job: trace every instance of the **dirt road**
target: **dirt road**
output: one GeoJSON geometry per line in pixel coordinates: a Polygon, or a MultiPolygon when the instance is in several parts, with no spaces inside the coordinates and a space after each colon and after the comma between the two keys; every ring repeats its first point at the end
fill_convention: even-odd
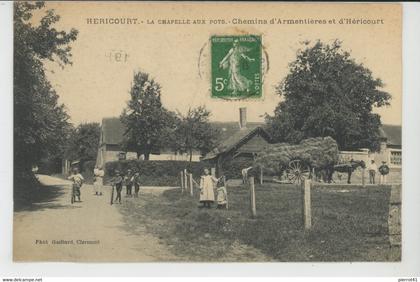
{"type": "Polygon", "coordinates": [[[127,233],[123,227],[122,215],[118,211],[116,207],[109,204],[110,196],[110,187],[104,187],[104,196],[94,196],[92,185],[83,185],[82,190],[82,202],[70,203],[70,195],[71,189],[70,182],[61,179],[48,176],[40,175],[39,179],[45,186],[41,189],[49,189],[53,196],[48,202],[35,203],[29,210],[14,212],[14,261],[60,261],[107,262],[112,261],[116,262],[133,261],[175,261],[180,260],[169,251],[162,241],[145,232],[134,235],[127,233]]]}

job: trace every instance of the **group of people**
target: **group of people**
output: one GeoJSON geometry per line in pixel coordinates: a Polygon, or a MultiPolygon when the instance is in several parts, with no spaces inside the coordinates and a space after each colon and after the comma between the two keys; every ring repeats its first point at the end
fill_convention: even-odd
{"type": "MultiPolygon", "coordinates": [[[[205,168],[203,174],[200,179],[200,196],[199,200],[202,208],[211,208],[211,205],[217,200],[217,209],[226,209],[228,206],[228,202],[227,191],[225,185],[225,178],[222,176],[217,178],[210,174],[209,169],[205,168]],[[217,194],[215,196],[215,189],[217,194]]],[[[122,194],[121,193],[124,185],[126,188],[126,197],[138,197],[140,186],[140,174],[138,170],[127,169],[126,174],[116,169],[114,173],[115,177],[111,180],[111,184],[115,186],[116,192],[115,202],[121,203],[122,194]],[[132,192],[134,186],[134,196],[132,192]]],[[[380,175],[380,180],[379,184],[386,184],[389,172],[389,168],[385,161],[383,161],[381,166],[378,168],[374,160],[372,160],[368,167],[370,184],[375,184],[376,172],[378,171],[380,175]]],[[[74,167],[68,179],[73,181],[73,192],[78,201],[81,201],[81,195],[80,188],[84,182],[84,178],[79,172],[78,168],[74,167]]],[[[102,196],[103,178],[105,173],[102,167],[95,167],[94,172],[94,189],[95,195],[102,196]]]]}
{"type": "MultiPolygon", "coordinates": [[[[126,197],[138,197],[139,192],[140,188],[140,175],[139,171],[135,171],[128,169],[125,174],[119,171],[120,170],[115,170],[115,177],[111,180],[111,184],[115,187],[117,195],[116,194],[115,202],[121,203],[121,192],[124,185],[126,188],[126,197]],[[132,192],[134,186],[134,196],[132,192]]],[[[72,170],[72,174],[67,178],[72,181],[72,192],[76,199],[76,201],[81,201],[81,188],[85,180],[83,176],[79,173],[79,169],[75,166],[72,170]]],[[[103,185],[103,180],[105,173],[102,167],[95,167],[93,174],[94,195],[99,196],[103,195],[102,189],[103,185]]]]}
{"type": "Polygon", "coordinates": [[[209,169],[205,168],[203,174],[200,179],[200,196],[199,200],[202,204],[201,208],[211,208],[211,206],[215,201],[215,195],[214,191],[216,187],[217,199],[217,209],[228,209],[228,202],[227,191],[225,185],[225,180],[223,176],[217,178],[210,174],[209,169]]]}
{"type": "Polygon", "coordinates": [[[114,175],[115,173],[115,177],[111,180],[111,184],[116,187],[115,188],[117,193],[115,200],[115,202],[121,203],[121,199],[122,197],[121,193],[124,185],[126,188],[126,197],[133,197],[132,190],[134,185],[134,197],[138,197],[138,195],[140,188],[140,174],[138,170],[134,171],[130,169],[129,168],[125,174],[119,170],[115,170],[114,175]]]}
{"type": "Polygon", "coordinates": [[[374,160],[371,160],[371,162],[368,167],[370,184],[375,184],[375,182],[376,172],[379,171],[380,176],[380,180],[379,184],[386,184],[387,182],[387,175],[388,175],[390,170],[389,169],[388,164],[387,166],[386,161],[382,161],[382,165],[378,168],[374,160]]]}
{"type": "MultiPolygon", "coordinates": [[[[225,180],[224,176],[217,178],[210,174],[209,169],[205,168],[203,174],[200,179],[200,196],[199,200],[202,208],[211,208],[212,204],[217,200],[217,209],[228,209],[228,202],[227,191],[225,185],[225,180]]],[[[126,188],[126,197],[138,197],[140,186],[140,174],[138,170],[127,169],[126,174],[116,169],[114,172],[114,177],[111,181],[111,185],[115,186],[116,192],[115,202],[121,203],[122,197],[121,193],[124,185],[126,188]],[[134,196],[132,192],[134,186],[134,196]]],[[[73,193],[79,202],[81,201],[81,194],[80,189],[85,180],[79,172],[78,168],[76,167],[72,169],[72,174],[67,178],[73,182],[72,187],[73,193]]],[[[102,167],[95,167],[94,172],[94,195],[98,196],[102,196],[103,177],[105,173],[102,167]]]]}

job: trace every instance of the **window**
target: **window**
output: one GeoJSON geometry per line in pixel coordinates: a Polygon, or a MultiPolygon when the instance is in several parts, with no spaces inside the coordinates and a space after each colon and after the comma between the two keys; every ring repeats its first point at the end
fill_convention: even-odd
{"type": "Polygon", "coordinates": [[[391,151],[390,159],[390,163],[394,165],[402,165],[402,152],[400,151],[391,151]]]}
{"type": "Polygon", "coordinates": [[[126,153],[124,152],[119,152],[118,155],[118,159],[121,160],[126,160],[126,153]]]}

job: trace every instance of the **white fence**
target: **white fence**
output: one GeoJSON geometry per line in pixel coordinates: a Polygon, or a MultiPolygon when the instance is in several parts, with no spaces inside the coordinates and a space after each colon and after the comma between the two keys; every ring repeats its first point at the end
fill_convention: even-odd
{"type": "Polygon", "coordinates": [[[348,162],[353,159],[353,160],[358,161],[363,161],[367,164],[368,164],[370,159],[371,159],[369,155],[369,150],[367,149],[363,149],[359,151],[339,151],[339,163],[343,163],[348,162]]]}

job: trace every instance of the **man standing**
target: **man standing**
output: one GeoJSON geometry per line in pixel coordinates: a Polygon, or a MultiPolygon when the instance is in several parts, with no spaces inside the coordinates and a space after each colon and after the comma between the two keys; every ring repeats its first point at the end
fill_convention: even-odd
{"type": "MultiPolygon", "coordinates": [[[[115,176],[113,180],[111,181],[113,186],[114,184],[116,189],[117,195],[115,199],[115,203],[116,202],[118,201],[121,205],[121,194],[124,178],[123,180],[123,175],[117,170],[115,170],[115,176]]],[[[112,202],[111,203],[112,205],[112,202]]]]}
{"type": "Polygon", "coordinates": [[[369,172],[370,185],[371,184],[375,184],[375,176],[377,169],[377,167],[374,160],[371,160],[371,162],[368,168],[369,172]]]}
{"type": "Polygon", "coordinates": [[[140,175],[138,171],[137,170],[132,178],[132,181],[134,185],[135,191],[134,197],[136,197],[137,199],[140,187],[140,175]]]}
{"type": "Polygon", "coordinates": [[[390,170],[387,164],[386,165],[386,161],[382,161],[382,165],[378,169],[380,173],[380,184],[386,184],[387,180],[387,175],[388,175],[390,170]]]}
{"type": "Polygon", "coordinates": [[[124,183],[126,187],[126,197],[132,197],[132,186],[133,184],[132,179],[133,177],[131,169],[129,169],[127,170],[127,174],[124,178],[124,183]]]}

